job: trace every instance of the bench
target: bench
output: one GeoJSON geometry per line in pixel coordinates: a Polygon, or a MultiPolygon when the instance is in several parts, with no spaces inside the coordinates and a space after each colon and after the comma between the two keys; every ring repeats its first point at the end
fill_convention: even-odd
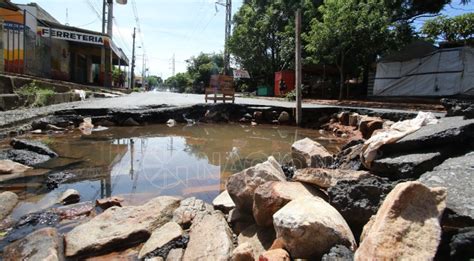
{"type": "Polygon", "coordinates": [[[233,84],[233,76],[217,75],[212,75],[210,81],[210,87],[205,89],[205,101],[206,103],[210,100],[215,102],[220,101],[224,102],[229,101],[235,102],[235,90],[233,84]]]}

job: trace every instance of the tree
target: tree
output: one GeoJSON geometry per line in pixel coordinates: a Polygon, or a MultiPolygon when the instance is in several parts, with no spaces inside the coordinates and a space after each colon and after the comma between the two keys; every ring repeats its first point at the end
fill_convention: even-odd
{"type": "Polygon", "coordinates": [[[375,55],[383,49],[383,45],[389,35],[388,27],[390,23],[383,2],[379,0],[369,0],[364,2],[356,0],[326,0],[323,6],[318,9],[322,16],[321,20],[314,18],[311,23],[311,30],[304,37],[306,44],[305,49],[314,56],[308,58],[313,62],[324,62],[336,65],[339,71],[340,81],[340,88],[339,99],[343,99],[343,92],[345,80],[345,74],[349,60],[355,64],[362,64],[367,59],[375,59],[375,55]]]}
{"type": "Polygon", "coordinates": [[[176,91],[181,93],[185,91],[187,86],[188,87],[192,85],[192,81],[190,78],[188,73],[178,73],[174,76],[170,77],[169,78],[165,80],[165,85],[168,87],[175,89],[176,91]]]}
{"type": "Polygon", "coordinates": [[[294,68],[294,46],[295,36],[294,27],[295,11],[301,1],[304,11],[303,30],[309,29],[309,21],[318,14],[316,7],[320,5],[323,1],[307,0],[302,1],[286,0],[247,0],[235,15],[233,23],[234,29],[231,37],[228,43],[228,47],[236,62],[239,66],[246,69],[254,79],[258,79],[260,82],[269,83],[273,81],[274,73],[281,70],[294,68]]]}
{"type": "Polygon", "coordinates": [[[445,41],[451,42],[462,41],[466,42],[468,40],[474,38],[474,13],[468,13],[451,18],[444,16],[439,16],[433,19],[426,21],[422,27],[421,32],[429,39],[436,42],[440,40],[445,41]]]}
{"type": "Polygon", "coordinates": [[[220,74],[223,70],[223,54],[219,54],[213,53],[209,54],[201,53],[197,56],[194,56],[187,60],[187,72],[192,82],[192,87],[191,91],[195,93],[200,93],[204,91],[202,88],[209,86],[211,75],[220,74]]]}

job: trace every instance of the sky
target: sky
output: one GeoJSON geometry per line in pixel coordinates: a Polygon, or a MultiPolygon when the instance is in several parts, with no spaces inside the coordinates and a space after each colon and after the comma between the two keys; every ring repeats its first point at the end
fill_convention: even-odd
{"type": "MultiPolygon", "coordinates": [[[[131,61],[133,28],[137,26],[134,14],[133,2],[135,1],[142,37],[137,35],[137,47],[142,47],[136,49],[137,63],[136,70],[137,74],[143,71],[143,54],[145,49],[147,63],[145,68],[149,68],[150,75],[161,76],[164,80],[172,75],[172,58],[175,54],[175,63],[176,73],[186,71],[186,60],[201,53],[222,52],[224,48],[225,16],[225,7],[215,4],[216,0],[129,0],[127,5],[114,4],[114,41],[127,55],[131,61]]],[[[101,31],[101,20],[102,0],[33,0],[63,24],[67,22],[69,25],[96,31],[101,31]]],[[[474,3],[464,6],[458,4],[459,0],[455,0],[453,5],[448,7],[442,12],[450,16],[474,11],[474,3]]],[[[242,0],[232,0],[234,15],[242,4],[242,0]]],[[[32,0],[11,0],[15,3],[24,4],[32,2],[32,0]]],[[[416,22],[418,27],[423,20],[416,22]]]]}

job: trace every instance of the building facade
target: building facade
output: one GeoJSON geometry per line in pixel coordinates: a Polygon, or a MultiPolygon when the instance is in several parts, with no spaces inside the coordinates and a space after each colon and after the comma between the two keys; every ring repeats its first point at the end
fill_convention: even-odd
{"type": "MultiPolygon", "coordinates": [[[[33,3],[25,5],[15,5],[6,1],[7,5],[0,5],[0,16],[2,20],[3,33],[1,41],[3,52],[3,71],[10,73],[18,73],[84,84],[103,85],[105,68],[103,56],[112,60],[113,65],[121,67],[130,65],[128,59],[122,50],[115,45],[107,35],[97,32],[62,24],[38,5],[33,3]]],[[[108,76],[111,77],[111,71],[108,76]]]]}

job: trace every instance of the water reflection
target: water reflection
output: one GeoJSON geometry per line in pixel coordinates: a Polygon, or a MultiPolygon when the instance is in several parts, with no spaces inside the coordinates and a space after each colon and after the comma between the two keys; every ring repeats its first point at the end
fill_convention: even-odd
{"type": "Polygon", "coordinates": [[[223,190],[227,178],[232,174],[263,161],[272,154],[280,163],[289,162],[291,144],[298,139],[309,137],[319,142],[332,152],[337,151],[342,141],[332,136],[321,135],[318,131],[279,126],[262,126],[254,127],[232,124],[230,125],[203,125],[168,127],[164,125],[155,125],[143,127],[123,128],[113,128],[87,136],[77,133],[49,138],[50,146],[61,155],[61,160],[50,161],[42,167],[52,172],[65,170],[76,175],[51,191],[44,185],[45,175],[12,180],[2,184],[2,189],[13,190],[21,195],[23,201],[17,209],[22,214],[36,204],[43,206],[54,204],[61,192],[71,188],[78,190],[81,194],[81,201],[93,200],[114,195],[125,195],[129,201],[142,200],[160,195],[195,196],[209,202],[223,190]]]}

